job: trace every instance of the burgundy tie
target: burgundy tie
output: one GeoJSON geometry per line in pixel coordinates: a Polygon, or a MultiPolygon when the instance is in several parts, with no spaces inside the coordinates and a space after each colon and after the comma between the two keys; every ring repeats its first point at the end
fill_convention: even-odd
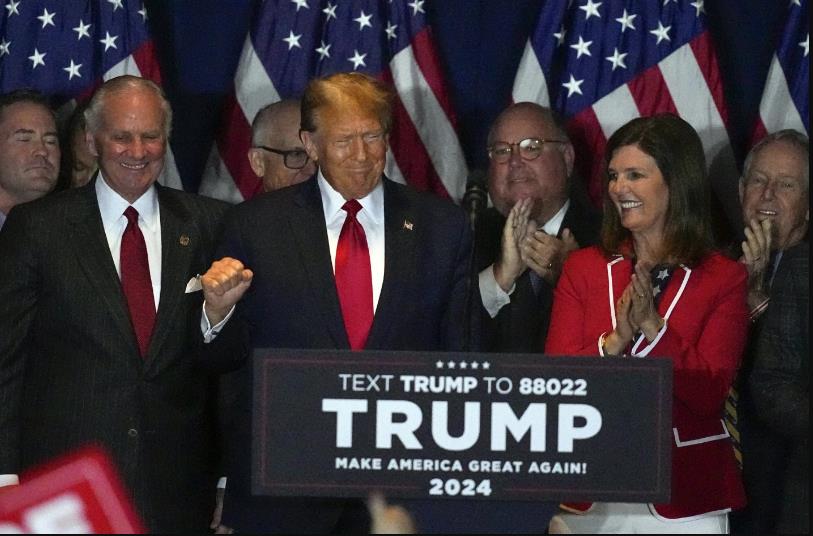
{"type": "Polygon", "coordinates": [[[364,348],[373,320],[373,308],[372,281],[369,252],[364,230],[355,216],[362,207],[356,200],[349,200],[341,208],[348,213],[340,233],[337,249],[335,265],[335,279],[345,326],[351,349],[359,350],[364,348]]]}
{"type": "Polygon", "coordinates": [[[138,212],[131,206],[125,210],[124,214],[128,221],[127,225],[122,236],[120,256],[121,283],[128,306],[131,320],[137,339],[142,358],[146,356],[155,321],[156,314],[146,246],[144,237],[138,225],[138,212]]]}

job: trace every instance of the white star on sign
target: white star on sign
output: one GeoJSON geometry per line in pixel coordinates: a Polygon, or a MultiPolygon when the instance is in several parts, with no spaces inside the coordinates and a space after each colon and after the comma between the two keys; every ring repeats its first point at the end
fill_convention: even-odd
{"type": "Polygon", "coordinates": [[[359,23],[359,30],[361,31],[365,26],[372,27],[370,20],[372,17],[372,15],[366,15],[362,9],[358,18],[353,19],[354,21],[359,23]]]}
{"type": "Polygon", "coordinates": [[[348,58],[348,61],[352,62],[354,66],[354,70],[357,70],[359,66],[367,67],[364,59],[367,54],[360,54],[357,49],[354,49],[354,56],[348,58]]]}
{"type": "Polygon", "coordinates": [[[567,83],[563,83],[562,86],[568,89],[568,98],[576,93],[583,95],[582,90],[581,92],[580,86],[585,80],[578,80],[577,82],[571,73],[570,79],[567,83]]]}
{"type": "Polygon", "coordinates": [[[44,60],[44,56],[48,53],[40,53],[36,47],[34,53],[34,54],[28,57],[33,63],[32,69],[35,69],[39,65],[45,65],[44,60]]]}
{"type": "Polygon", "coordinates": [[[491,369],[490,368],[490,364],[489,362],[485,362],[482,364],[482,368],[485,370],[491,369]]]}
{"type": "Polygon", "coordinates": [[[114,13],[118,8],[123,8],[122,4],[122,0],[108,0],[109,3],[113,5],[113,9],[114,13]]]}
{"type": "Polygon", "coordinates": [[[805,40],[797,44],[804,49],[804,55],[806,58],[809,54],[809,33],[808,33],[805,40]]]}
{"type": "Polygon", "coordinates": [[[461,361],[458,368],[465,369],[468,367],[468,363],[464,361],[461,361]]]}
{"type": "Polygon", "coordinates": [[[413,16],[416,16],[418,12],[423,13],[425,13],[423,6],[425,0],[416,0],[407,4],[409,7],[413,8],[413,16]]]}
{"type": "Polygon", "coordinates": [[[442,361],[438,361],[437,363],[436,361],[436,368],[441,369],[443,368],[444,363],[442,361]]]}
{"type": "Polygon", "coordinates": [[[83,64],[75,64],[72,58],[69,66],[62,69],[68,73],[70,81],[74,76],[82,78],[80,73],[79,69],[83,64]]]}
{"type": "Polygon", "coordinates": [[[671,26],[664,27],[659,20],[658,28],[649,32],[657,37],[657,41],[656,44],[660,44],[662,40],[672,41],[671,40],[668,33],[671,28],[671,26]]]}
{"type": "Polygon", "coordinates": [[[450,360],[447,364],[447,368],[454,369],[456,365],[455,362],[451,361],[450,360]]]}
{"type": "Polygon", "coordinates": [[[615,47],[613,56],[607,57],[605,59],[613,64],[612,68],[613,72],[617,67],[620,67],[626,69],[627,67],[624,62],[624,58],[629,53],[619,53],[618,49],[615,47]]]}
{"type": "Polygon", "coordinates": [[[20,1],[19,0],[15,2],[16,1],[12,0],[10,2],[5,5],[5,7],[9,13],[9,18],[13,15],[19,15],[18,7],[20,3],[20,1]]]}
{"type": "Polygon", "coordinates": [[[387,34],[389,40],[390,39],[395,39],[396,37],[396,29],[399,25],[393,25],[389,20],[385,29],[385,33],[387,34]]]}
{"type": "Polygon", "coordinates": [[[78,35],[77,40],[81,40],[82,37],[86,37],[90,38],[89,29],[92,26],[89,24],[85,24],[81,18],[77,27],[73,28],[73,31],[76,31],[78,35]]]}
{"type": "Polygon", "coordinates": [[[557,46],[559,46],[563,44],[565,39],[566,31],[566,30],[562,24],[558,33],[553,33],[553,35],[557,40],[557,46]]]}
{"type": "Polygon", "coordinates": [[[571,45],[570,47],[577,51],[577,59],[584,55],[591,56],[589,49],[589,47],[592,43],[592,41],[584,41],[582,37],[583,36],[579,36],[579,40],[577,44],[571,45]]]}
{"type": "Polygon", "coordinates": [[[291,30],[288,37],[281,39],[288,43],[288,49],[290,50],[294,47],[301,47],[299,40],[302,36],[302,34],[296,35],[291,30]]]}
{"type": "Polygon", "coordinates": [[[314,50],[320,55],[320,60],[322,60],[326,57],[330,58],[329,50],[332,45],[333,44],[326,44],[322,39],[321,44],[322,45],[314,50]]]}
{"type": "Polygon", "coordinates": [[[53,19],[56,13],[49,13],[45,7],[43,12],[44,13],[36,18],[41,21],[43,30],[47,25],[55,26],[53,19]]]}
{"type": "Polygon", "coordinates": [[[112,36],[106,31],[106,38],[98,40],[105,45],[105,52],[110,48],[117,48],[115,42],[118,36],[112,36]]]}
{"type": "Polygon", "coordinates": [[[696,16],[699,17],[701,13],[705,13],[704,4],[704,0],[698,0],[696,1],[691,3],[690,5],[694,7],[696,10],[696,16]]]}
{"type": "Polygon", "coordinates": [[[10,55],[9,45],[10,45],[11,41],[6,41],[4,37],[3,39],[0,43],[0,57],[4,56],[5,55],[10,55]]]}
{"type": "Polygon", "coordinates": [[[307,3],[307,0],[291,0],[292,3],[296,4],[296,12],[298,12],[300,8],[304,7],[305,9],[309,9],[309,7],[307,3]]]}
{"type": "Polygon", "coordinates": [[[329,21],[331,17],[332,18],[336,19],[337,17],[335,12],[337,8],[337,5],[329,2],[326,8],[325,7],[322,11],[326,16],[326,21],[329,21]]]}
{"type": "Polygon", "coordinates": [[[579,9],[585,11],[586,15],[585,20],[589,20],[590,16],[595,16],[600,19],[601,17],[599,13],[598,9],[602,4],[602,2],[593,3],[592,0],[587,0],[587,4],[579,7],[579,9]]]}
{"type": "Polygon", "coordinates": [[[636,29],[633,23],[634,20],[637,16],[637,14],[628,14],[625,8],[621,18],[614,19],[621,24],[621,31],[622,33],[628,28],[632,30],[636,29]]]}
{"type": "Polygon", "coordinates": [[[478,369],[479,367],[479,363],[475,361],[471,363],[471,368],[474,369],[478,369]]]}

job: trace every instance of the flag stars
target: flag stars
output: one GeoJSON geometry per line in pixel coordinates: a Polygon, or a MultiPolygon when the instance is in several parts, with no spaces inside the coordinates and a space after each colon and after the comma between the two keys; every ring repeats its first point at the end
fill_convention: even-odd
{"type": "Polygon", "coordinates": [[[281,39],[288,43],[288,51],[295,47],[301,48],[299,41],[303,34],[296,35],[291,30],[288,37],[281,39]]]}
{"type": "Polygon", "coordinates": [[[320,55],[320,61],[327,57],[327,58],[331,57],[329,51],[332,44],[326,44],[323,39],[320,46],[314,50],[320,55]]]}
{"type": "Polygon", "coordinates": [[[6,41],[4,37],[0,43],[0,57],[4,56],[5,55],[10,55],[10,51],[9,47],[11,43],[10,41],[6,41]]]}
{"type": "Polygon", "coordinates": [[[64,71],[68,72],[69,80],[70,80],[75,76],[81,78],[81,74],[80,74],[79,70],[83,64],[75,64],[72,58],[70,64],[68,67],[63,68],[64,71]]]}
{"type": "Polygon", "coordinates": [[[387,23],[387,27],[385,28],[385,32],[387,35],[388,39],[396,39],[396,30],[398,26],[393,24],[389,21],[387,23]]]}
{"type": "Polygon", "coordinates": [[[54,15],[55,17],[55,13],[49,13],[47,9],[48,8],[44,8],[43,14],[36,18],[42,22],[42,26],[43,30],[48,24],[55,27],[55,23],[53,21],[54,15]]]}
{"type": "Polygon", "coordinates": [[[614,19],[621,24],[621,31],[622,33],[628,28],[634,31],[636,28],[633,23],[634,20],[637,16],[637,14],[628,14],[625,8],[621,18],[614,19]]]}
{"type": "Polygon", "coordinates": [[[795,5],[796,6],[801,7],[801,0],[791,0],[789,6],[795,5]]]}
{"type": "Polygon", "coordinates": [[[354,55],[346,60],[353,62],[353,69],[356,70],[360,67],[366,67],[366,63],[365,63],[364,59],[368,54],[360,54],[357,49],[354,49],[354,55]]]}
{"type": "Polygon", "coordinates": [[[329,21],[331,18],[336,19],[337,17],[336,13],[337,5],[332,3],[328,2],[328,4],[322,11],[326,16],[326,21],[329,21]]]}
{"type": "Polygon", "coordinates": [[[560,45],[564,44],[565,38],[567,32],[563,25],[560,28],[559,32],[555,33],[553,33],[553,35],[557,40],[557,46],[562,46],[560,45]]]}
{"type": "Polygon", "coordinates": [[[656,278],[660,280],[665,280],[668,275],[668,271],[667,269],[663,269],[659,271],[657,276],[656,278]]]}
{"type": "Polygon", "coordinates": [[[809,53],[809,32],[806,36],[805,40],[798,43],[798,44],[804,51],[804,57],[808,57],[809,53]]]}
{"type": "Polygon", "coordinates": [[[618,67],[625,69],[628,67],[624,64],[624,60],[628,53],[620,53],[616,47],[613,55],[605,58],[608,61],[612,63],[612,72],[618,67]]]}
{"type": "Polygon", "coordinates": [[[31,69],[35,69],[39,65],[45,66],[44,58],[47,53],[40,53],[36,47],[33,55],[27,58],[32,61],[33,64],[31,69]]]}
{"type": "Polygon", "coordinates": [[[561,85],[567,89],[568,89],[568,98],[575,94],[583,95],[582,90],[579,88],[584,81],[584,79],[580,80],[576,80],[571,73],[569,82],[566,82],[561,85]]]}
{"type": "Polygon", "coordinates": [[[584,41],[582,37],[583,36],[579,36],[579,41],[575,44],[569,46],[577,51],[577,59],[583,55],[592,56],[589,50],[589,46],[594,42],[590,41],[584,41]]]}
{"type": "Polygon", "coordinates": [[[359,29],[361,32],[365,26],[373,28],[370,22],[372,15],[366,15],[362,9],[358,18],[352,19],[359,24],[359,29]]]}
{"type": "Polygon", "coordinates": [[[302,8],[309,9],[309,7],[307,3],[307,0],[291,0],[292,3],[296,4],[296,12],[297,12],[302,8]]]}
{"type": "Polygon", "coordinates": [[[105,38],[98,41],[105,45],[105,52],[111,48],[117,49],[115,42],[118,36],[110,36],[109,32],[105,32],[105,38]]]}
{"type": "Polygon", "coordinates": [[[414,0],[413,2],[409,2],[407,5],[413,9],[413,16],[415,16],[419,13],[425,13],[423,6],[426,0],[414,0]]]}
{"type": "Polygon", "coordinates": [[[81,18],[77,27],[73,28],[73,31],[77,32],[77,39],[78,41],[82,39],[82,37],[88,37],[90,40],[90,35],[89,30],[91,26],[90,24],[85,24],[81,18]]]}
{"type": "Polygon", "coordinates": [[[704,4],[704,0],[698,0],[696,1],[691,3],[690,5],[696,9],[696,16],[699,17],[701,13],[705,14],[704,4]]]}
{"type": "Polygon", "coordinates": [[[118,8],[123,8],[122,1],[123,0],[108,0],[108,4],[109,2],[113,7],[113,11],[115,12],[118,8]]]}
{"type": "Polygon", "coordinates": [[[10,0],[5,6],[8,12],[8,16],[10,17],[14,15],[19,15],[18,7],[20,3],[20,1],[10,0]]]}
{"type": "Polygon", "coordinates": [[[649,32],[657,37],[657,41],[656,44],[660,44],[662,40],[671,41],[671,39],[668,34],[669,30],[671,29],[671,25],[664,27],[661,21],[659,21],[657,29],[652,30],[649,32]]]}
{"type": "Polygon", "coordinates": [[[142,22],[146,22],[147,18],[147,12],[146,7],[142,6],[142,8],[136,12],[142,16],[142,22]]]}
{"type": "Polygon", "coordinates": [[[587,4],[578,7],[586,13],[585,20],[589,20],[591,16],[595,16],[600,19],[601,17],[599,13],[598,9],[602,4],[602,2],[595,3],[591,0],[587,0],[587,4]]]}

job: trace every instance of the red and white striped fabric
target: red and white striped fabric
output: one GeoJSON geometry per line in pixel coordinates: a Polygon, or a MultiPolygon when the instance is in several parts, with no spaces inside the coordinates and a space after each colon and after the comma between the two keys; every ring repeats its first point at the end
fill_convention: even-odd
{"type": "Polygon", "coordinates": [[[394,126],[390,136],[391,151],[388,155],[386,173],[391,179],[459,201],[464,191],[467,172],[464,156],[456,133],[454,116],[430,30],[426,24],[423,0],[382,3],[373,0],[348,4],[329,1],[268,1],[259,7],[244,46],[234,83],[234,92],[226,99],[222,123],[198,192],[235,203],[247,199],[261,191],[261,183],[248,166],[247,153],[250,146],[250,123],[260,108],[283,98],[298,97],[311,78],[341,71],[360,70],[389,82],[395,88],[394,126]]]}

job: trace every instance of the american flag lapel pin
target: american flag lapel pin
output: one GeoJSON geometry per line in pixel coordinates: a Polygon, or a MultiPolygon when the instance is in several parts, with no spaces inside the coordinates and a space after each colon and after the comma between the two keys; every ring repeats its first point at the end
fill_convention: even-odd
{"type": "Polygon", "coordinates": [[[179,239],[179,242],[181,246],[188,246],[190,242],[190,239],[188,235],[184,234],[182,234],[179,239]]]}
{"type": "Polygon", "coordinates": [[[412,222],[408,220],[404,220],[403,225],[403,229],[410,231],[414,230],[413,229],[413,222],[412,222]]]}

